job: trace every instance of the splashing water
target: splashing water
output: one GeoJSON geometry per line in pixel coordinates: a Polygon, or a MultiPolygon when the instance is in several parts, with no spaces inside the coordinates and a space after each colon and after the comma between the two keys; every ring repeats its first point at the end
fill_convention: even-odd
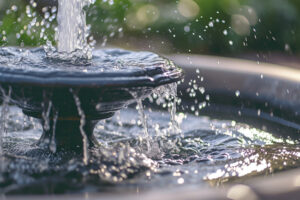
{"type": "Polygon", "coordinates": [[[177,118],[176,120],[177,104],[177,100],[178,102],[177,93],[177,83],[174,83],[160,87],[154,90],[152,97],[154,97],[149,100],[153,102],[155,98],[156,100],[155,104],[160,105],[164,108],[168,108],[168,109],[170,113],[170,132],[176,134],[180,134],[181,132],[180,126],[179,126],[177,118]]]}
{"type": "Polygon", "coordinates": [[[186,119],[179,122],[184,136],[179,138],[175,135],[169,134],[169,112],[158,112],[145,109],[145,113],[149,118],[148,129],[151,140],[151,152],[148,152],[147,145],[139,143],[139,137],[144,131],[144,127],[139,121],[138,110],[129,108],[113,118],[102,121],[96,126],[95,135],[102,147],[90,149],[88,162],[83,164],[81,156],[77,157],[66,152],[62,152],[55,155],[50,154],[31,144],[37,141],[41,132],[41,127],[35,127],[36,122],[28,119],[20,120],[24,116],[21,110],[15,107],[10,107],[7,117],[7,128],[9,133],[5,137],[3,146],[5,166],[0,174],[4,178],[0,179],[1,193],[51,193],[70,192],[81,193],[86,191],[95,192],[102,192],[129,191],[137,187],[142,190],[150,190],[165,187],[194,186],[206,187],[205,181],[215,185],[243,177],[272,173],[281,170],[293,168],[299,166],[300,151],[298,141],[284,140],[269,133],[252,128],[247,125],[221,120],[212,120],[205,117],[196,117],[189,114],[183,114],[186,119]]]}
{"type": "Polygon", "coordinates": [[[143,104],[141,99],[138,99],[137,102],[137,106],[138,104],[137,108],[139,113],[140,118],[144,131],[144,138],[142,139],[145,139],[147,144],[147,149],[149,152],[151,148],[150,145],[150,140],[148,127],[148,123],[147,118],[144,111],[143,104]]]}
{"type": "MultiPolygon", "coordinates": [[[[218,184],[241,177],[272,173],[276,171],[300,166],[299,160],[300,152],[298,141],[284,140],[266,132],[255,129],[244,124],[238,124],[227,121],[209,119],[176,112],[177,98],[177,84],[166,86],[158,88],[149,99],[161,106],[168,109],[170,113],[144,110],[141,99],[137,99],[138,111],[130,108],[111,119],[104,120],[97,125],[95,134],[102,148],[88,149],[87,139],[83,129],[85,122],[85,115],[81,108],[81,103],[76,93],[72,92],[81,120],[81,125],[80,129],[83,137],[83,158],[63,152],[53,155],[56,150],[53,134],[50,148],[52,152],[45,152],[40,148],[31,144],[36,143],[42,130],[33,119],[26,118],[18,108],[9,106],[8,101],[4,100],[1,112],[0,159],[0,193],[56,193],[77,192],[82,193],[88,191],[97,192],[122,190],[126,191],[138,187],[144,189],[148,189],[182,185],[205,186],[205,182],[218,184]],[[139,137],[144,134],[146,143],[141,143],[139,137]],[[6,123],[9,134],[5,135],[6,123]]],[[[92,46],[88,42],[89,28],[86,24],[84,7],[94,2],[93,0],[59,0],[57,37],[58,43],[57,50],[49,44],[45,47],[48,57],[66,60],[76,58],[92,59],[92,46]]],[[[40,66],[44,63],[43,56],[34,57],[28,52],[16,52],[20,59],[34,60],[41,70],[45,70],[50,64],[57,67],[57,62],[47,61],[46,66],[40,66]]],[[[136,55],[130,55],[121,60],[115,70],[140,67],[141,63],[133,65],[136,55]]],[[[106,57],[106,63],[100,63],[108,67],[100,70],[113,70],[110,61],[111,57],[103,52],[96,52],[97,57],[106,57]]],[[[50,129],[49,121],[51,102],[48,103],[49,112],[43,113],[45,120],[44,129],[50,129]]],[[[16,57],[11,50],[9,55],[0,53],[1,62],[13,63],[8,57],[16,57]]],[[[86,73],[92,73],[100,69],[95,67],[99,66],[94,59],[86,73]]],[[[79,67],[69,66],[69,70],[83,70],[79,67]]],[[[154,57],[144,56],[153,62],[157,62],[154,57]]],[[[59,64],[67,66],[69,62],[59,64]]],[[[194,89],[203,90],[194,85],[194,89]]],[[[33,63],[28,61],[28,68],[33,63]]],[[[58,118],[56,113],[53,118],[58,118]]],[[[10,96],[10,93],[2,96],[10,96]]],[[[19,63],[19,59],[14,62],[19,63]]]]}

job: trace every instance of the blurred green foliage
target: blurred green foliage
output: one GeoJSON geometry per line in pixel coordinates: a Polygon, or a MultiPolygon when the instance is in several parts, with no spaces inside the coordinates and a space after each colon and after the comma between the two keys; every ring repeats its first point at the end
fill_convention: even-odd
{"type": "MultiPolygon", "coordinates": [[[[220,55],[237,54],[248,52],[271,52],[276,51],[290,53],[299,53],[300,49],[300,0],[162,0],[97,0],[95,4],[87,9],[87,19],[91,26],[92,34],[97,41],[98,45],[114,44],[120,45],[139,46],[143,48],[154,48],[162,51],[216,54],[220,55]]],[[[49,21],[49,26],[41,37],[42,26],[32,26],[27,35],[28,26],[35,17],[40,24],[45,14],[41,9],[30,7],[31,12],[37,16],[26,15],[26,4],[28,12],[28,5],[25,1],[17,0],[11,0],[0,4],[1,13],[0,18],[1,23],[0,30],[0,45],[14,45],[35,46],[44,44],[47,40],[54,41],[56,21],[49,21]],[[12,8],[13,4],[19,7],[15,12],[12,8]]]]}
{"type": "Polygon", "coordinates": [[[33,8],[32,8],[22,1],[18,0],[10,0],[12,1],[6,3],[6,4],[2,3],[2,7],[0,6],[1,10],[0,11],[0,45],[2,46],[6,45],[35,46],[45,44],[46,41],[47,40],[41,37],[41,32],[43,28],[46,34],[49,40],[54,40],[54,34],[55,32],[53,28],[54,24],[48,28],[40,23],[44,17],[33,8]]]}

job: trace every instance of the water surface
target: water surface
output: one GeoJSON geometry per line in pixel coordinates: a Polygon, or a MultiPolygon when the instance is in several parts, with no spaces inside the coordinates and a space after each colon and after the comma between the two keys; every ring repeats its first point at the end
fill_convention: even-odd
{"type": "Polygon", "coordinates": [[[27,49],[8,47],[2,47],[0,50],[0,68],[37,73],[66,72],[74,73],[78,72],[90,74],[106,72],[138,72],[144,69],[159,67],[163,69],[168,69],[176,67],[172,62],[152,52],[137,52],[118,49],[99,49],[93,51],[93,59],[89,60],[74,57],[75,60],[70,59],[62,60],[58,58],[49,58],[43,48],[27,49]]]}
{"type": "Polygon", "coordinates": [[[236,123],[235,121],[217,120],[180,113],[176,117],[182,130],[181,134],[175,133],[170,124],[170,116],[169,112],[146,110],[145,115],[148,120],[148,131],[149,137],[145,140],[143,124],[136,109],[129,108],[116,114],[113,118],[102,121],[96,126],[95,135],[101,144],[101,148],[91,150],[88,165],[83,165],[82,156],[69,153],[59,153],[55,155],[41,149],[34,145],[41,133],[41,127],[33,118],[27,118],[17,107],[9,107],[9,112],[3,149],[4,153],[1,164],[0,183],[1,193],[14,194],[19,193],[24,194],[44,194],[111,192],[146,191],[164,188],[185,187],[190,186],[205,187],[243,179],[259,175],[266,175],[300,166],[300,149],[297,141],[285,140],[268,133],[245,124],[236,123]],[[151,149],[147,146],[149,141],[151,149]]]}

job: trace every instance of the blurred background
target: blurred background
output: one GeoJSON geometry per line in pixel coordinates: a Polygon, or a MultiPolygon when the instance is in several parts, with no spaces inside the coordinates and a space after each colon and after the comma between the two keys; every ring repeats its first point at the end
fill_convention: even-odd
{"type": "MultiPolygon", "coordinates": [[[[96,0],[95,4],[87,8],[87,19],[91,27],[91,35],[90,40],[96,40],[98,47],[116,46],[131,49],[147,50],[167,54],[180,53],[225,56],[252,59],[258,61],[273,62],[298,67],[300,62],[299,56],[300,50],[300,0],[294,0],[96,0]]],[[[57,12],[55,0],[0,0],[0,45],[26,46],[39,46],[45,44],[47,40],[55,44],[55,28],[57,24],[55,17],[57,12]]]]}

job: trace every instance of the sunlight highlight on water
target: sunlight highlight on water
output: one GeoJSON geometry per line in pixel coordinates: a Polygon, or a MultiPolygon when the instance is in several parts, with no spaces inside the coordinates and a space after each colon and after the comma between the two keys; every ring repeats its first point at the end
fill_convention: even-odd
{"type": "Polygon", "coordinates": [[[36,142],[41,132],[41,127],[34,128],[37,122],[27,119],[18,108],[11,106],[7,115],[8,133],[5,137],[3,146],[5,166],[0,174],[1,180],[1,193],[13,193],[17,192],[26,193],[26,188],[37,188],[46,193],[49,185],[56,185],[68,183],[64,190],[81,193],[86,190],[97,192],[106,191],[130,191],[133,186],[137,185],[144,190],[149,190],[164,187],[172,187],[196,185],[206,187],[206,182],[216,185],[239,178],[271,173],[299,166],[300,149],[297,140],[293,144],[277,137],[269,137],[270,133],[255,129],[247,125],[220,120],[212,120],[205,117],[196,117],[186,113],[185,120],[178,121],[182,131],[182,138],[169,132],[170,113],[166,112],[156,112],[149,108],[144,111],[148,118],[148,129],[151,140],[151,151],[149,151],[146,142],[141,143],[139,138],[144,132],[144,127],[139,121],[138,110],[131,108],[121,112],[113,118],[102,121],[96,126],[95,135],[102,147],[89,149],[89,156],[84,163],[81,156],[76,156],[66,152],[62,152],[54,154],[46,151],[32,144],[36,142]],[[248,133],[252,132],[254,136],[258,130],[261,137],[253,137],[248,133]],[[245,145],[244,141],[248,141],[245,145]]]}

